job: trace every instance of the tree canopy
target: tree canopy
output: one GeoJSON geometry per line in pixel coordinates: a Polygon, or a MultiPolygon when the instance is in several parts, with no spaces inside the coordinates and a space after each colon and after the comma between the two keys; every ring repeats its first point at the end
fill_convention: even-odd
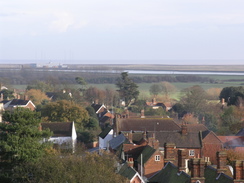
{"type": "Polygon", "coordinates": [[[139,92],[137,84],[131,79],[128,77],[128,73],[126,72],[122,72],[121,75],[121,77],[117,79],[116,85],[118,89],[117,91],[118,91],[121,98],[121,99],[125,101],[125,105],[128,106],[133,99],[137,99],[139,95],[139,92]]]}
{"type": "MultiPolygon", "coordinates": [[[[40,131],[40,117],[39,113],[23,108],[18,108],[13,111],[5,111],[3,114],[3,120],[6,122],[0,123],[0,155],[1,159],[0,166],[1,172],[5,172],[7,176],[12,171],[6,171],[12,169],[21,163],[26,162],[35,162],[39,158],[43,156],[45,151],[49,146],[45,143],[41,143],[43,140],[43,138],[47,138],[51,135],[50,131],[46,130],[40,131]]],[[[6,176],[0,175],[0,181],[6,176]]]]}
{"type": "Polygon", "coordinates": [[[225,102],[227,102],[227,105],[237,105],[241,103],[244,98],[244,87],[242,86],[238,86],[240,87],[226,87],[221,90],[219,98],[220,100],[225,99],[225,102]]]}
{"type": "Polygon", "coordinates": [[[46,121],[57,122],[72,122],[74,121],[77,125],[78,128],[82,128],[87,124],[89,119],[89,115],[86,109],[85,109],[79,105],[70,101],[63,100],[59,100],[61,101],[53,102],[46,104],[42,110],[42,116],[46,121]]]}

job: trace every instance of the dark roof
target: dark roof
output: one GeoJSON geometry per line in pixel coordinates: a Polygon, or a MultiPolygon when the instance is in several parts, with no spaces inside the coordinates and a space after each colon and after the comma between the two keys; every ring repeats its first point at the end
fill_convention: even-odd
{"type": "Polygon", "coordinates": [[[191,132],[195,132],[204,131],[208,130],[208,129],[205,125],[201,124],[187,124],[187,131],[191,132]]]}
{"type": "Polygon", "coordinates": [[[121,144],[125,143],[129,143],[128,139],[122,134],[119,135],[109,141],[109,145],[112,149],[117,150],[117,149],[121,144]]]}
{"type": "Polygon", "coordinates": [[[5,104],[11,101],[9,100],[4,100],[0,102],[1,103],[5,104]]]}
{"type": "Polygon", "coordinates": [[[243,128],[235,135],[238,136],[244,136],[244,128],[243,128]]]}
{"type": "Polygon", "coordinates": [[[213,166],[210,166],[206,167],[204,171],[205,183],[233,183],[233,178],[230,177],[225,174],[221,173],[220,174],[216,171],[218,170],[212,167],[213,166]]]}
{"type": "Polygon", "coordinates": [[[107,135],[112,129],[113,128],[109,126],[105,128],[99,135],[99,138],[100,136],[103,140],[107,135]]]}
{"type": "Polygon", "coordinates": [[[181,129],[179,125],[174,122],[173,119],[169,118],[121,118],[123,119],[118,119],[117,123],[119,132],[120,131],[161,131],[178,131],[181,129]]]}
{"type": "Polygon", "coordinates": [[[52,122],[50,123],[41,123],[42,127],[42,129],[50,129],[51,132],[53,132],[53,137],[68,137],[72,136],[72,122],[52,122]]]}
{"type": "Polygon", "coordinates": [[[122,167],[120,169],[118,173],[119,174],[129,179],[130,181],[132,179],[137,172],[131,167],[127,165],[129,164],[125,163],[124,163],[122,167]]]}
{"type": "Polygon", "coordinates": [[[184,172],[183,171],[179,172],[178,173],[178,168],[170,162],[168,162],[163,169],[158,172],[151,177],[150,177],[148,182],[151,183],[190,183],[190,176],[184,172]]]}
{"type": "Polygon", "coordinates": [[[142,157],[142,163],[145,164],[154,153],[156,150],[150,146],[148,145],[144,147],[143,151],[142,151],[140,156],[137,158],[137,161],[140,165],[141,163],[141,155],[142,157]]]}
{"type": "MultiPolygon", "coordinates": [[[[200,134],[197,132],[189,132],[185,135],[182,135],[181,132],[157,132],[156,130],[155,135],[155,139],[159,140],[160,144],[160,147],[164,147],[164,144],[167,143],[173,143],[175,144],[177,148],[201,148],[201,141],[200,134]]],[[[148,135],[150,137],[152,137],[154,133],[155,132],[149,132],[148,135]]]]}
{"type": "Polygon", "coordinates": [[[9,105],[12,106],[13,106],[20,105],[18,106],[23,105],[27,105],[29,101],[29,100],[15,99],[13,99],[9,105]]]}
{"type": "Polygon", "coordinates": [[[203,139],[212,131],[209,130],[205,130],[207,131],[202,131],[202,137],[203,139]]]}
{"type": "Polygon", "coordinates": [[[105,105],[97,104],[92,104],[91,107],[93,107],[96,113],[97,113],[99,109],[103,106],[105,105]]]}

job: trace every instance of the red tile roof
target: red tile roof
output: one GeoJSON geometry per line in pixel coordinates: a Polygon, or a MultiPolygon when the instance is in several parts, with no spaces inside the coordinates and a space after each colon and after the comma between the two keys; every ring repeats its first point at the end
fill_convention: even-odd
{"type": "Polygon", "coordinates": [[[219,139],[223,142],[225,147],[244,147],[244,136],[218,136],[219,139]]]}

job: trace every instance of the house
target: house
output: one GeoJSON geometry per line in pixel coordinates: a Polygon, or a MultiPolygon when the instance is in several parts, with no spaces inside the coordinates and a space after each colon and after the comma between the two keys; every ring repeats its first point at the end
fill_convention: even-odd
{"type": "Polygon", "coordinates": [[[151,102],[148,102],[147,100],[146,105],[148,106],[154,108],[152,109],[157,109],[161,107],[166,111],[169,111],[172,107],[173,103],[172,105],[172,102],[158,102],[157,103],[156,98],[153,98],[151,102]]]}
{"type": "Polygon", "coordinates": [[[175,147],[173,148],[179,149],[183,149],[187,150],[188,153],[187,154],[188,159],[195,157],[200,157],[202,156],[201,147],[202,149],[202,144],[201,137],[199,132],[189,132],[187,131],[187,127],[186,125],[182,125],[182,127],[180,131],[162,131],[148,132],[148,135],[149,137],[153,137],[159,141],[159,147],[164,147],[165,149],[165,144],[175,144],[175,147]]]}
{"type": "Polygon", "coordinates": [[[98,118],[101,118],[107,111],[106,107],[104,106],[106,105],[101,104],[103,105],[99,104],[96,104],[94,103],[90,106],[93,107],[96,114],[97,114],[98,118]]]}
{"type": "Polygon", "coordinates": [[[148,145],[146,146],[145,146],[139,157],[137,159],[137,168],[139,173],[141,173],[141,176],[144,176],[148,178],[152,176],[154,174],[160,170],[161,170],[164,165],[164,163],[163,154],[157,149],[152,148],[152,147],[148,145]]]}
{"type": "Polygon", "coordinates": [[[41,123],[41,128],[44,129],[49,129],[52,133],[53,131],[53,135],[48,139],[47,140],[53,143],[54,143],[55,146],[57,146],[62,149],[72,149],[73,153],[74,152],[76,144],[77,136],[75,127],[74,122],[53,122],[49,123],[41,123]]]}
{"type": "Polygon", "coordinates": [[[113,139],[113,128],[109,126],[105,128],[99,135],[99,150],[104,149],[104,150],[108,149],[109,145],[109,141],[113,139]]]}
{"type": "Polygon", "coordinates": [[[239,151],[240,153],[244,153],[244,136],[218,136],[218,138],[222,141],[224,148],[229,149],[231,149],[239,151]]]}
{"type": "Polygon", "coordinates": [[[15,99],[8,101],[2,101],[3,104],[4,102],[4,109],[7,110],[12,110],[18,107],[21,107],[31,109],[29,110],[33,111],[37,108],[36,107],[32,102],[31,100],[15,99]]]}
{"type": "Polygon", "coordinates": [[[208,157],[213,164],[217,164],[216,155],[217,152],[222,150],[223,148],[223,143],[219,137],[214,132],[209,130],[204,130],[206,131],[201,131],[202,145],[202,157],[208,157]]]}
{"type": "Polygon", "coordinates": [[[222,151],[216,153],[217,159],[217,165],[210,165],[210,162],[206,161],[206,159],[200,158],[193,158],[188,161],[190,173],[186,173],[184,168],[185,156],[180,156],[184,154],[184,150],[178,150],[178,162],[179,162],[178,166],[171,162],[167,162],[163,168],[158,172],[148,179],[148,183],[166,183],[170,182],[185,183],[231,183],[235,182],[236,183],[243,183],[244,174],[243,176],[244,164],[243,160],[234,161],[233,174],[231,170],[231,167],[226,165],[226,153],[222,151]]]}
{"type": "Polygon", "coordinates": [[[141,176],[140,175],[134,168],[130,166],[126,163],[124,163],[124,165],[123,163],[119,169],[118,174],[122,175],[122,176],[127,178],[128,179],[130,183],[145,183],[141,176]]]}

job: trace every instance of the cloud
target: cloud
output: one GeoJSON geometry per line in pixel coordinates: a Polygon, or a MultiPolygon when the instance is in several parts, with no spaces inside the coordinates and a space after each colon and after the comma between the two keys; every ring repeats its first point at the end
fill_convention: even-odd
{"type": "Polygon", "coordinates": [[[55,20],[51,22],[51,26],[50,24],[51,30],[52,30],[60,32],[66,32],[69,27],[73,25],[74,25],[75,21],[72,15],[67,12],[57,12],[59,13],[54,13],[55,19],[55,20]]]}

